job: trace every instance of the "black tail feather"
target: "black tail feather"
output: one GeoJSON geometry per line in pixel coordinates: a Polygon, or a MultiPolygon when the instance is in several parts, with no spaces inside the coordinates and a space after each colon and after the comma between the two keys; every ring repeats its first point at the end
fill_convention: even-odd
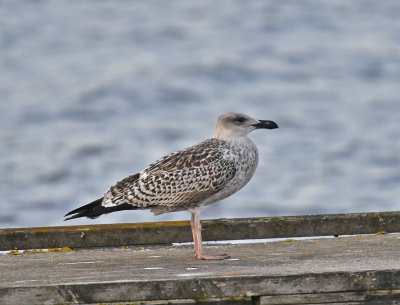
{"type": "Polygon", "coordinates": [[[123,210],[138,209],[138,208],[131,205],[125,204],[127,203],[116,206],[110,207],[104,207],[102,204],[103,198],[100,198],[90,203],[80,207],[67,213],[64,217],[71,215],[73,216],[63,219],[65,220],[63,221],[81,217],[85,217],[93,219],[98,217],[103,214],[105,214],[116,211],[123,210]]]}

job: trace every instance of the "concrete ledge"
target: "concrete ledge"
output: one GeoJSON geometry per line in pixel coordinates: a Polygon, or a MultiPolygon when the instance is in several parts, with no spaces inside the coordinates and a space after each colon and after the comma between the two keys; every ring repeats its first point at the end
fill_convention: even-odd
{"type": "Polygon", "coordinates": [[[327,238],[295,240],[291,238],[282,241],[226,244],[212,244],[205,246],[206,253],[226,253],[232,256],[231,260],[217,261],[200,261],[195,259],[191,245],[172,246],[171,242],[185,242],[192,240],[188,221],[149,223],[37,228],[6,229],[0,230],[0,247],[4,250],[71,247],[65,251],[16,251],[0,254],[0,304],[124,304],[146,305],[187,304],[218,305],[307,304],[331,304],[362,305],[400,304],[400,233],[383,233],[400,231],[400,212],[383,212],[379,213],[365,213],[259,218],[202,220],[204,240],[256,239],[284,237],[331,236],[327,238]]]}
{"type": "MultiPolygon", "coordinates": [[[[157,222],[130,224],[123,224],[47,227],[6,229],[0,229],[0,250],[68,247],[72,248],[109,247],[127,245],[169,244],[176,242],[188,242],[192,241],[190,226],[188,221],[178,221],[174,222],[157,222]]],[[[203,220],[203,240],[230,240],[287,237],[320,236],[337,235],[366,234],[382,231],[387,232],[400,232],[400,212],[382,212],[378,213],[360,213],[294,216],[280,217],[203,220]]]]}

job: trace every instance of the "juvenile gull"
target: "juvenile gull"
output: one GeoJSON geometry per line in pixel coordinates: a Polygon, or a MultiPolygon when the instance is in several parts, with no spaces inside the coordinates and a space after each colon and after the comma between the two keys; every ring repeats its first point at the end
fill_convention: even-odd
{"type": "Polygon", "coordinates": [[[198,144],[168,155],[151,164],[140,172],[121,180],[109,189],[103,197],[66,214],[66,220],[81,217],[96,218],[103,214],[121,210],[138,209],[149,209],[156,215],[164,213],[185,210],[191,212],[191,226],[193,235],[195,256],[199,259],[226,259],[228,255],[208,255],[203,253],[200,218],[200,207],[222,200],[242,188],[252,177],[258,164],[258,152],[256,146],[246,135],[254,130],[262,128],[269,129],[279,128],[275,122],[267,120],[258,120],[243,114],[230,112],[219,116],[215,125],[213,137],[198,144]]]}

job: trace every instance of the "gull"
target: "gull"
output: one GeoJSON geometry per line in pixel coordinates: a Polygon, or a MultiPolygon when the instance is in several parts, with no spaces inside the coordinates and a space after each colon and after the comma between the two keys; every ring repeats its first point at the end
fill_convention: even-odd
{"type": "Polygon", "coordinates": [[[156,215],[170,212],[187,210],[191,213],[191,226],[194,244],[194,254],[197,259],[210,260],[217,260],[229,258],[227,254],[219,255],[212,255],[203,253],[200,218],[200,209],[204,206],[217,202],[233,194],[247,184],[254,174],[258,163],[258,151],[256,145],[246,136],[251,132],[257,129],[273,129],[279,127],[274,121],[266,120],[258,120],[244,114],[229,112],[218,117],[214,128],[213,137],[198,144],[162,157],[141,171],[118,182],[109,189],[103,197],[69,212],[65,216],[71,216],[64,220],[81,217],[96,218],[103,214],[123,210],[149,209],[156,215]]]}

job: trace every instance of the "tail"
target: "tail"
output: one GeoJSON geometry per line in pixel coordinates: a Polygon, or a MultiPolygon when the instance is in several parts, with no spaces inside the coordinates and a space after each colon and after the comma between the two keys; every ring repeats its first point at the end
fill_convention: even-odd
{"type": "Polygon", "coordinates": [[[119,205],[111,207],[104,207],[102,204],[103,198],[100,198],[90,203],[80,207],[67,213],[64,217],[71,215],[73,215],[69,217],[64,219],[65,220],[63,221],[81,217],[86,217],[92,219],[96,218],[102,215],[102,214],[106,214],[111,212],[123,210],[138,209],[137,207],[130,205],[126,204],[126,203],[119,205]]]}

